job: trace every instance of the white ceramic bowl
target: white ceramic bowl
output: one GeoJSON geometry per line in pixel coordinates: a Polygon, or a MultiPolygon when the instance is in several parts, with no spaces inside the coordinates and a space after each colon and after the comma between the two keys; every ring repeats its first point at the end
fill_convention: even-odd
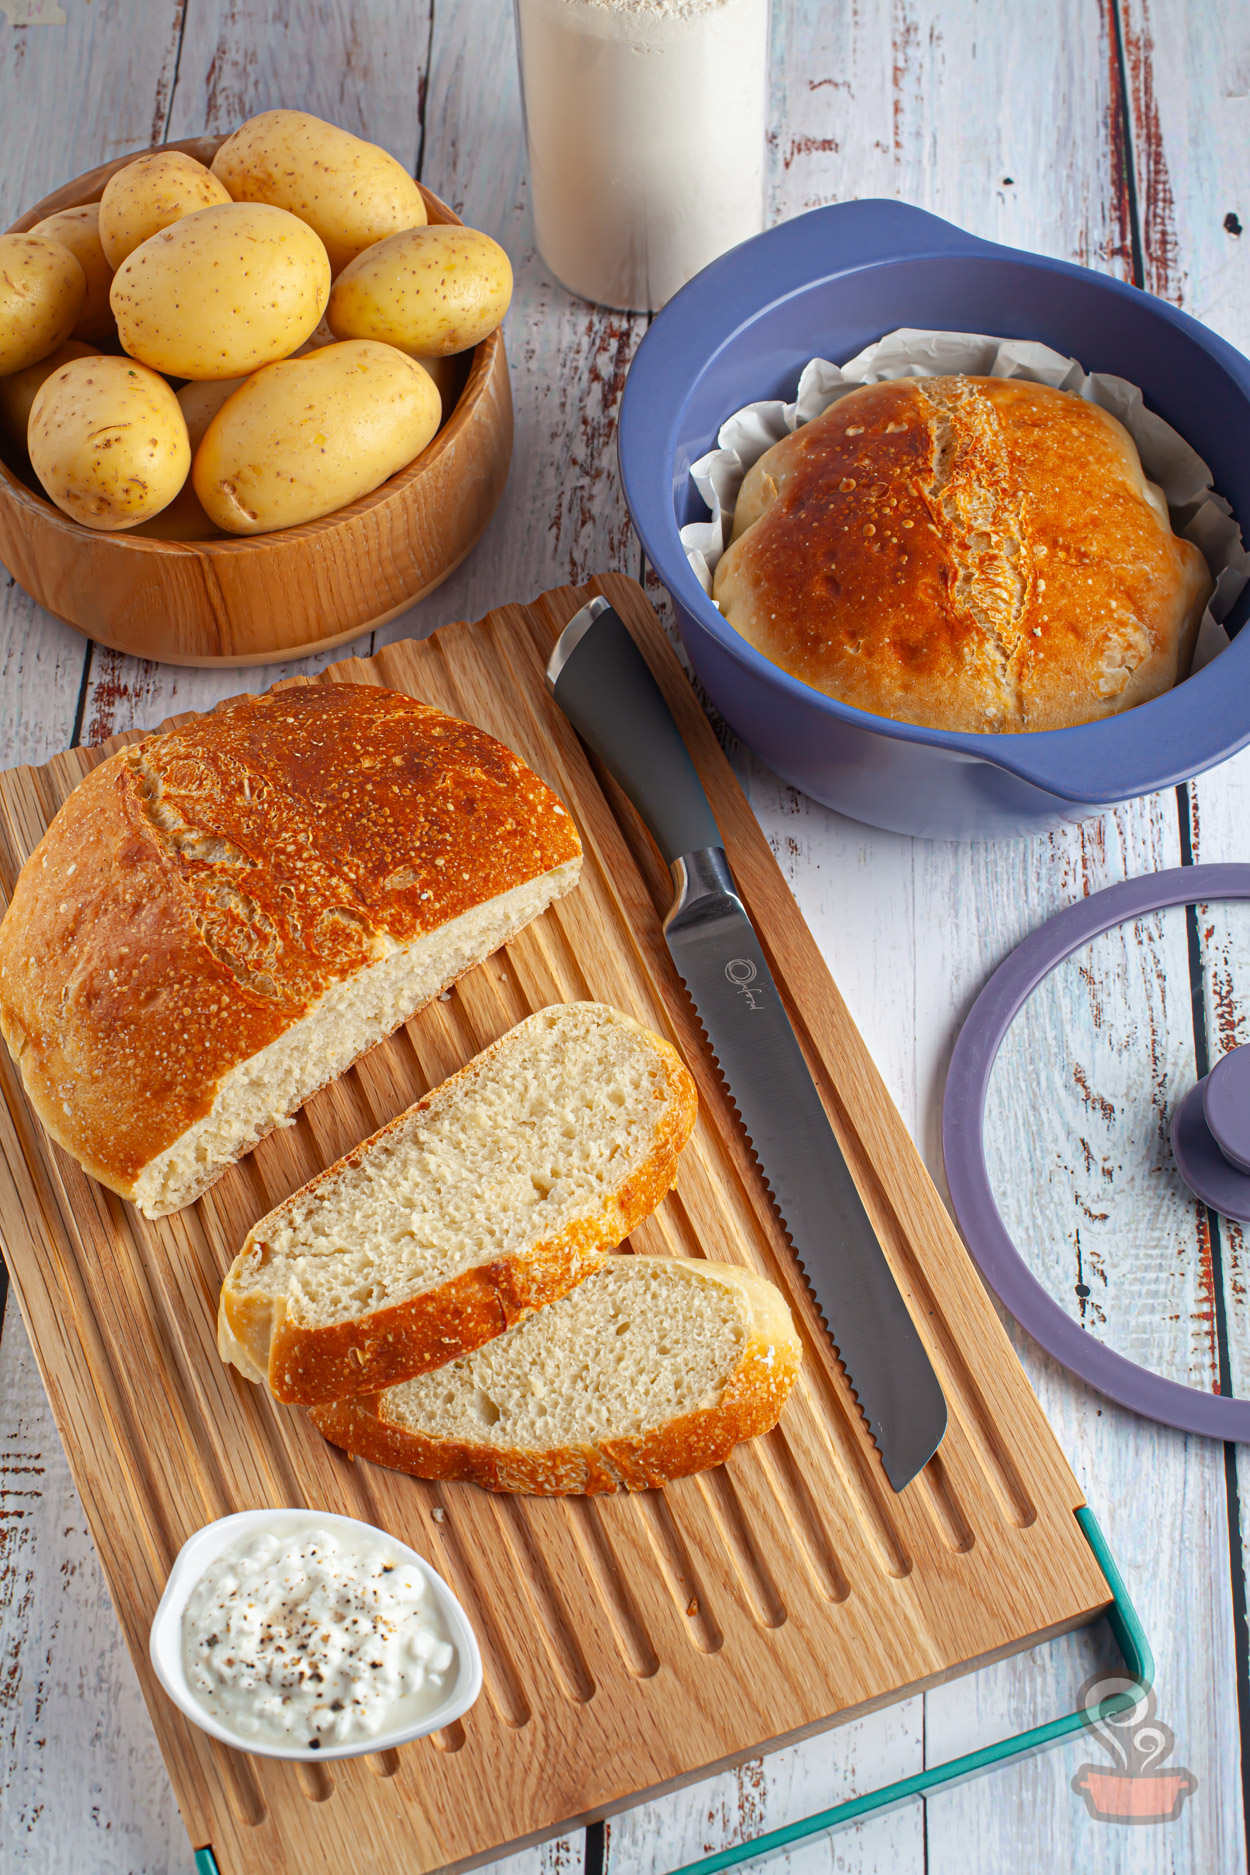
{"type": "Polygon", "coordinates": [[[203,1527],[184,1544],[174,1563],[151,1626],[150,1655],[156,1675],[172,1700],[192,1722],[223,1743],[250,1754],[295,1761],[320,1762],[362,1756],[403,1745],[450,1724],[474,1705],[482,1686],[482,1665],[478,1642],[460,1604],[444,1580],[424,1558],[389,1533],[349,1517],[307,1510],[261,1509],[233,1514],[203,1527]],[[390,1545],[401,1560],[417,1568],[428,1582],[457,1652],[457,1676],[444,1701],[415,1725],[352,1742],[318,1748],[278,1746],[239,1735],[217,1721],[201,1705],[189,1687],[183,1666],[182,1617],[193,1588],[218,1556],[240,1539],[266,1531],[279,1532],[292,1526],[307,1527],[310,1519],[348,1538],[374,1537],[390,1545]]]}

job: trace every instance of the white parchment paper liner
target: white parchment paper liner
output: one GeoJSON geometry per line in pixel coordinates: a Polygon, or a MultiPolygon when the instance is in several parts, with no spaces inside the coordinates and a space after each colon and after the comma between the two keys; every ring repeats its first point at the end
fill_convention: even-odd
{"type": "Polygon", "coordinates": [[[735,502],[744,476],[766,450],[860,385],[899,378],[959,374],[1028,379],[1079,395],[1112,413],[1126,426],[1136,445],[1146,476],[1160,487],[1168,504],[1174,532],[1194,542],[1205,555],[1216,587],[1200,628],[1191,671],[1199,670],[1230,643],[1222,623],[1250,576],[1250,559],[1228,502],[1214,491],[1209,467],[1173,428],[1146,407],[1140,389],[1123,379],[1102,373],[1087,374],[1075,359],[1065,357],[1041,343],[981,335],[902,328],[871,345],[841,367],[817,357],[802,371],[795,402],[765,401],[750,404],[730,416],[718,431],[717,447],[693,464],[690,473],[711,514],[708,520],[689,524],[679,530],[689,563],[710,597],[714,569],[730,539],[735,502]]]}

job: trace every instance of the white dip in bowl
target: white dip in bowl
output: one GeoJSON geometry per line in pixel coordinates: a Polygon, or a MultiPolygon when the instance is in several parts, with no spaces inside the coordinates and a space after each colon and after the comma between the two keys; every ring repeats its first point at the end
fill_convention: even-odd
{"type": "Polygon", "coordinates": [[[210,1734],[249,1753],[321,1761],[387,1749],[449,1724],[473,1703],[481,1686],[480,1654],[466,1618],[447,1585],[422,1557],[383,1531],[353,1519],[301,1510],[240,1512],[197,1531],[179,1554],[153,1621],[150,1653],[160,1681],[185,1714],[210,1734]]]}

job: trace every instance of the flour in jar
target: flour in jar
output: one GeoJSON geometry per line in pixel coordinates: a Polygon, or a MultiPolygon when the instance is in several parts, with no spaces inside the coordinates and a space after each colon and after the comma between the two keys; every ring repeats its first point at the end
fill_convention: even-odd
{"type": "Polygon", "coordinates": [[[366,1528],[348,1540],[311,1518],[307,1523],[246,1536],[224,1551],[207,1569],[190,1594],[182,1621],[183,1662],[187,1685],[206,1713],[242,1739],[300,1749],[346,1744],[413,1726],[445,1701],[456,1676],[456,1650],[424,1574],[366,1528]]]}
{"type": "Polygon", "coordinates": [[[704,265],[763,226],[766,91],[768,76],[768,0],[516,0],[536,234],[539,250],[552,272],[569,290],[604,305],[637,309],[658,308],[704,265]]]}

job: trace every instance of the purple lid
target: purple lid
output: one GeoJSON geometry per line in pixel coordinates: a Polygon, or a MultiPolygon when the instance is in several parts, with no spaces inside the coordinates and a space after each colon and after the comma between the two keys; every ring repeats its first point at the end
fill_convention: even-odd
{"type": "MultiPolygon", "coordinates": [[[[956,1042],[946,1083],[942,1120],[943,1152],[950,1196],[963,1237],[983,1276],[1010,1312],[1056,1359],[1114,1400],[1165,1424],[1225,1440],[1250,1440],[1250,1401],[1212,1394],[1161,1377],[1108,1348],[1071,1317],[1038,1282],[1010,1238],[994,1199],[984,1152],[983,1128],[989,1080],[1000,1046],[1020,1008],[1057,965],[1091,939],[1121,923],[1166,907],[1225,899],[1250,900],[1250,864],[1184,866],[1116,884],[1063,910],[1022,942],[993,975],[977,999],[956,1042]]],[[[1250,1048],[1233,1051],[1178,1110],[1173,1127],[1174,1142],[1184,1133],[1177,1156],[1188,1182],[1182,1151],[1194,1169],[1202,1140],[1192,1142],[1185,1116],[1196,1117],[1210,1155],[1203,1168],[1250,1188],[1250,1176],[1230,1163],[1217,1148],[1202,1111],[1209,1083],[1227,1069],[1229,1105],[1240,1110],[1228,1119],[1222,1085],[1212,1100],[1225,1137],[1244,1150],[1247,1144],[1247,1068],[1237,1057],[1250,1058],[1250,1048]]],[[[1233,1217],[1246,1215],[1208,1198],[1214,1207],[1233,1217]]]]}

